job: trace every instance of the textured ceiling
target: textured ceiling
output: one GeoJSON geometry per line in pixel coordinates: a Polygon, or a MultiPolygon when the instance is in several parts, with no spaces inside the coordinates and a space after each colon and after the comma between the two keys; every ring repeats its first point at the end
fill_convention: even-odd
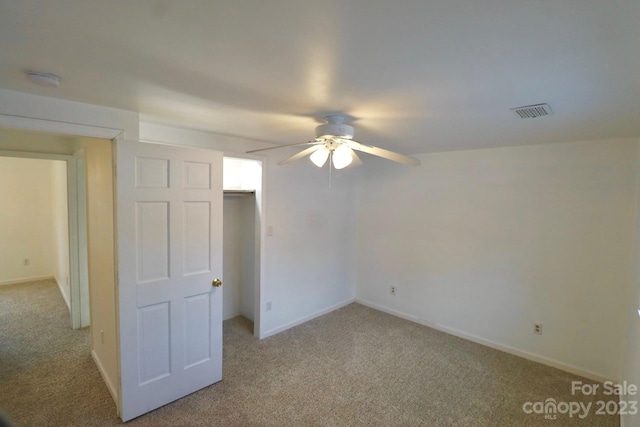
{"type": "Polygon", "coordinates": [[[325,113],[342,112],[349,116],[359,141],[410,154],[415,153],[640,135],[640,1],[587,0],[511,1],[412,0],[272,1],[211,0],[102,1],[70,0],[0,1],[0,88],[44,95],[141,112],[143,120],[166,123],[281,144],[305,141],[314,136],[313,129],[325,113]],[[53,72],[63,76],[60,88],[45,88],[28,83],[22,74],[27,69],[53,72]],[[508,108],[546,102],[556,114],[549,117],[527,120],[518,119],[508,108]]]}

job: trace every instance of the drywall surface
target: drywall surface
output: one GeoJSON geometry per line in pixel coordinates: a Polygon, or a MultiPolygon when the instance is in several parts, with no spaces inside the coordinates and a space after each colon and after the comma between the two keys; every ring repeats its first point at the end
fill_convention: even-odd
{"type": "Polygon", "coordinates": [[[416,168],[405,168],[384,162],[369,162],[365,164],[358,189],[357,298],[379,307],[407,315],[429,324],[472,338],[533,355],[601,378],[620,379],[629,293],[629,278],[636,192],[636,139],[622,139],[481,150],[421,155],[422,165],[416,168]],[[543,324],[543,335],[533,334],[534,323],[543,324]],[[396,296],[390,294],[390,286],[396,286],[396,296]]]}
{"type": "Polygon", "coordinates": [[[50,184],[51,176],[51,162],[47,160],[0,157],[0,284],[54,276],[54,259],[52,251],[52,204],[50,184]]]}
{"type": "Polygon", "coordinates": [[[112,394],[119,393],[118,385],[117,318],[114,247],[114,219],[112,141],[91,140],[84,142],[86,185],[89,280],[91,315],[91,346],[96,362],[104,375],[112,394]]]}
{"type": "Polygon", "coordinates": [[[223,205],[223,285],[223,321],[237,316],[241,314],[242,296],[242,230],[241,201],[239,197],[229,196],[225,195],[223,205]]]}
{"type": "Polygon", "coordinates": [[[223,157],[223,186],[224,190],[246,190],[255,191],[259,186],[262,180],[262,169],[258,161],[232,157],[223,157]]]}
{"type": "Polygon", "coordinates": [[[282,166],[276,165],[278,161],[296,152],[271,153],[269,159],[267,190],[267,207],[266,224],[273,231],[273,236],[267,236],[265,273],[268,279],[262,304],[267,304],[272,300],[272,311],[267,313],[267,331],[277,331],[319,312],[335,308],[354,298],[353,266],[353,252],[355,239],[354,184],[357,169],[345,170],[342,175],[335,172],[330,185],[328,168],[317,169],[308,159],[282,166]]]}
{"type": "Polygon", "coordinates": [[[241,293],[241,314],[250,320],[254,321],[256,286],[256,220],[257,210],[255,194],[240,197],[240,210],[242,221],[244,225],[241,229],[241,266],[242,270],[241,293]]]}
{"type": "MultiPolygon", "coordinates": [[[[266,151],[264,156],[253,156],[263,160],[264,176],[264,210],[261,214],[263,223],[262,237],[263,262],[261,266],[262,306],[261,328],[264,336],[283,330],[302,321],[351,301],[355,297],[352,272],[355,230],[354,215],[355,177],[359,169],[334,172],[330,187],[328,168],[319,169],[311,164],[307,159],[287,165],[279,166],[277,162],[293,154],[296,149],[266,151]],[[266,230],[270,226],[273,234],[267,237],[266,230]],[[270,302],[271,310],[266,310],[270,302]]],[[[254,141],[197,131],[192,131],[150,123],[140,122],[140,139],[223,151],[225,155],[235,154],[241,157],[246,150],[266,147],[254,141]]]]}
{"type": "Polygon", "coordinates": [[[68,212],[67,181],[67,166],[65,161],[50,161],[51,165],[50,169],[51,173],[50,178],[51,206],[51,220],[53,268],[53,273],[69,309],[71,298],[70,290],[69,235],[68,212]]]}
{"type": "MultiPolygon", "coordinates": [[[[632,278],[632,284],[628,306],[626,310],[627,322],[626,347],[623,362],[623,372],[621,380],[640,388],[640,179],[636,188],[636,212],[634,236],[633,260],[631,272],[632,278]]],[[[624,427],[640,427],[640,414],[632,414],[629,413],[621,415],[621,425],[624,427]]],[[[635,402],[640,401],[640,391],[633,393],[629,393],[621,397],[620,401],[635,402]]],[[[637,162],[640,167],[640,149],[638,152],[637,162]]]]}

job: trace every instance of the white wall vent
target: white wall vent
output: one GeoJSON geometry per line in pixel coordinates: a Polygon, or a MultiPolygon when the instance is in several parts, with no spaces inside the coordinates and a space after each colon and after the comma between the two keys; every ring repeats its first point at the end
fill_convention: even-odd
{"type": "Polygon", "coordinates": [[[553,113],[548,104],[539,104],[533,105],[514,108],[510,109],[515,114],[519,117],[523,119],[534,118],[545,116],[552,115],[553,113]]]}

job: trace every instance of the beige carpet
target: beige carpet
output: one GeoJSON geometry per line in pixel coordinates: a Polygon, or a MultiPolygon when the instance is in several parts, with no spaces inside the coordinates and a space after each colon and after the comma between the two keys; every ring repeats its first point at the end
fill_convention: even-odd
{"type": "MultiPolygon", "coordinates": [[[[356,304],[344,308],[262,341],[255,339],[250,332],[251,323],[240,316],[224,323],[224,381],[127,423],[132,426],[571,426],[618,426],[618,416],[595,415],[595,404],[586,419],[560,414],[553,421],[539,415],[522,413],[522,403],[542,401],[549,398],[567,402],[582,400],[584,396],[571,396],[571,380],[592,381],[475,344],[356,304]]],[[[115,406],[89,355],[88,331],[70,331],[68,313],[56,288],[50,281],[0,287],[0,410],[19,426],[108,426],[121,424],[115,414],[115,406]]],[[[611,398],[596,396],[592,400],[611,398]]]]}

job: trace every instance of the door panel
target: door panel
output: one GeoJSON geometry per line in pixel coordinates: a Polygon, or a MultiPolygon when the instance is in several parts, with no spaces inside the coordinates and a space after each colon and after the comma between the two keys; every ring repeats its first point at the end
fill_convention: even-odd
{"type": "Polygon", "coordinates": [[[140,341],[140,345],[138,349],[138,357],[140,361],[139,384],[145,385],[170,375],[171,371],[170,362],[170,332],[169,323],[170,319],[169,308],[169,302],[162,302],[162,303],[144,307],[138,308],[138,332],[140,341]]]}
{"type": "Polygon", "coordinates": [[[135,208],[136,218],[136,240],[137,254],[136,258],[137,284],[151,282],[169,278],[169,202],[136,202],[135,208]]]}
{"type": "Polygon", "coordinates": [[[169,160],[165,159],[160,159],[140,157],[135,157],[135,184],[137,188],[169,188],[169,160]]]}
{"type": "Polygon", "coordinates": [[[209,236],[211,231],[209,225],[211,214],[211,205],[207,202],[187,202],[183,204],[184,211],[183,216],[184,225],[183,264],[183,270],[185,275],[210,273],[210,264],[211,252],[209,236]]]}
{"type": "Polygon", "coordinates": [[[186,332],[185,343],[185,370],[200,363],[211,359],[210,347],[207,343],[208,337],[210,335],[209,318],[211,314],[209,310],[210,305],[210,293],[203,294],[191,297],[185,299],[185,303],[187,315],[185,328],[186,332]],[[200,326],[205,325],[205,327],[200,326]]]}
{"type": "Polygon", "coordinates": [[[211,286],[213,279],[222,276],[222,154],[214,151],[122,141],[117,143],[118,218],[120,355],[121,359],[121,417],[125,422],[222,379],[222,289],[211,286]]]}

